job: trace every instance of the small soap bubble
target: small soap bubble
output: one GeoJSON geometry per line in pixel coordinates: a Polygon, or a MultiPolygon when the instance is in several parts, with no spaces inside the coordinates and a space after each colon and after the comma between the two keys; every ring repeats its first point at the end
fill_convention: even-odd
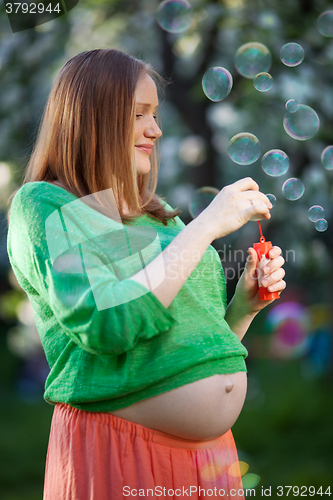
{"type": "Polygon", "coordinates": [[[297,101],[293,99],[289,99],[286,103],[285,107],[288,112],[293,113],[297,111],[299,107],[298,101],[297,101]]]}
{"type": "Polygon", "coordinates": [[[275,196],[276,195],[270,194],[268,194],[266,195],[269,200],[274,208],[275,204],[276,205],[277,200],[275,196]]]}
{"type": "Polygon", "coordinates": [[[324,36],[329,37],[333,37],[333,10],[323,12],[318,18],[317,21],[317,27],[319,32],[324,36]]]}
{"type": "Polygon", "coordinates": [[[222,67],[214,67],[207,70],[204,75],[202,81],[202,87],[205,94],[209,99],[215,102],[220,101],[226,98],[229,94],[231,90],[233,84],[233,80],[232,76],[228,70],[222,67]]]}
{"type": "Polygon", "coordinates": [[[265,92],[269,91],[272,87],[273,83],[273,79],[271,75],[269,73],[263,72],[258,74],[257,74],[253,80],[254,87],[259,91],[261,92],[265,92]]]}
{"type": "Polygon", "coordinates": [[[241,46],[237,51],[235,55],[235,65],[238,72],[243,76],[247,78],[253,78],[260,73],[264,72],[268,72],[271,66],[272,59],[271,54],[268,48],[264,45],[260,43],[255,42],[251,42],[241,46]]]}
{"type": "Polygon", "coordinates": [[[193,17],[193,11],[191,6],[187,0],[165,0],[157,7],[156,17],[160,27],[166,31],[174,33],[180,33],[185,31],[190,25],[192,21],[193,17]]]}
{"type": "Polygon", "coordinates": [[[320,219],[318,219],[315,223],[315,228],[318,232],[322,232],[328,229],[328,223],[326,219],[322,218],[320,219]]]}
{"type": "Polygon", "coordinates": [[[315,206],[310,207],[308,211],[308,219],[309,217],[310,221],[315,222],[320,219],[322,219],[325,217],[325,213],[324,208],[318,205],[313,205],[315,206]]]}
{"type": "Polygon", "coordinates": [[[321,161],[324,168],[328,170],[332,170],[333,168],[333,146],[327,146],[322,153],[321,157],[321,161]]]}
{"type": "Polygon", "coordinates": [[[295,201],[302,197],[305,191],[305,189],[304,185],[300,179],[294,178],[288,178],[284,183],[282,187],[282,192],[285,197],[286,198],[291,201],[295,201]]]}
{"type": "Polygon", "coordinates": [[[265,153],[262,158],[261,164],[264,171],[269,175],[275,177],[283,175],[286,173],[289,167],[289,158],[287,154],[283,151],[278,149],[274,149],[265,153]]]}
{"type": "Polygon", "coordinates": [[[190,215],[194,218],[198,216],[203,210],[205,210],[219,192],[217,188],[206,186],[196,190],[192,195],[190,199],[188,207],[190,215]]]}
{"type": "Polygon", "coordinates": [[[313,137],[318,132],[320,123],[319,118],[316,112],[310,107],[306,105],[299,104],[297,110],[292,112],[286,111],[288,112],[284,115],[283,124],[284,128],[287,134],[294,139],[302,141],[307,140],[313,137]]]}
{"type": "Polygon", "coordinates": [[[280,58],[283,63],[287,66],[292,67],[299,66],[297,65],[301,64],[304,59],[304,50],[299,44],[295,43],[287,43],[281,48],[280,53],[280,58]]]}
{"type": "Polygon", "coordinates": [[[229,143],[228,148],[228,153],[230,157],[235,163],[243,165],[249,165],[255,162],[259,158],[261,151],[261,146],[260,142],[256,136],[250,133],[244,132],[233,136],[229,143]]]}

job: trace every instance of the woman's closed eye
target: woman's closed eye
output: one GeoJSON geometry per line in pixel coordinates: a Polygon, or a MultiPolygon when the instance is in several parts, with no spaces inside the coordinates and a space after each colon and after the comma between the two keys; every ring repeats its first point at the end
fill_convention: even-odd
{"type": "MultiPolygon", "coordinates": [[[[137,118],[143,116],[142,114],[136,114],[136,116],[137,118]]],[[[156,121],[157,118],[157,115],[153,115],[153,117],[156,121]]]]}

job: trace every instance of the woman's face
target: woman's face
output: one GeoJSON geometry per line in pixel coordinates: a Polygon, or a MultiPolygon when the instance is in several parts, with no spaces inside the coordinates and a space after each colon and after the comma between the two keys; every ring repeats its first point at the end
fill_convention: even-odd
{"type": "Polygon", "coordinates": [[[150,170],[151,166],[149,157],[156,139],[162,135],[162,133],[155,120],[155,115],[158,105],[158,99],[156,86],[152,78],[146,74],[139,82],[136,88],[135,99],[135,103],[136,107],[135,112],[136,114],[134,132],[134,158],[137,175],[147,174],[150,170]]]}

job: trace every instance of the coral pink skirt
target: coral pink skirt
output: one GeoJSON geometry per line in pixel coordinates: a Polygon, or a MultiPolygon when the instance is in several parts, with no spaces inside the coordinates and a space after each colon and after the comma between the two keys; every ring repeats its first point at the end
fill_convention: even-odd
{"type": "Polygon", "coordinates": [[[211,497],[240,500],[244,500],[236,447],[231,430],[213,441],[190,441],[154,430],[107,413],[82,411],[65,404],[59,403],[54,408],[47,455],[43,500],[119,500],[136,497],[162,499],[190,498],[194,500],[211,497]]]}

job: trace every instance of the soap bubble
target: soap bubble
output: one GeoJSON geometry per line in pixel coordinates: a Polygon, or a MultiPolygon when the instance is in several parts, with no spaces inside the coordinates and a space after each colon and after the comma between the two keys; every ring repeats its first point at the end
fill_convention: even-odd
{"type": "Polygon", "coordinates": [[[206,209],[211,202],[219,192],[217,188],[206,186],[196,190],[191,197],[188,206],[190,215],[194,218],[198,216],[202,211],[206,209]]]}
{"type": "Polygon", "coordinates": [[[274,208],[275,204],[276,205],[277,200],[275,196],[276,195],[270,194],[268,194],[266,195],[269,200],[274,208]]]}
{"type": "Polygon", "coordinates": [[[235,163],[243,165],[248,165],[253,163],[259,158],[261,151],[261,146],[260,142],[256,136],[250,133],[243,132],[233,136],[229,143],[228,148],[228,153],[230,157],[235,163]]]}
{"type": "Polygon", "coordinates": [[[275,358],[286,359],[298,358],[304,356],[308,351],[310,347],[310,339],[309,335],[311,322],[308,309],[302,304],[295,302],[284,302],[274,307],[267,313],[265,324],[265,329],[271,334],[270,341],[270,355],[275,358]]]}
{"type": "Polygon", "coordinates": [[[307,140],[313,137],[318,131],[320,122],[317,113],[310,107],[306,105],[300,104],[295,112],[288,112],[284,115],[283,124],[284,128],[287,134],[294,139],[302,141],[307,140]]]}
{"type": "Polygon", "coordinates": [[[268,73],[264,72],[257,74],[253,80],[254,87],[259,91],[261,92],[265,92],[271,89],[273,84],[273,80],[272,76],[268,73]]]}
{"type": "Polygon", "coordinates": [[[193,11],[191,6],[187,0],[164,0],[158,7],[156,14],[157,20],[160,27],[166,31],[174,33],[180,33],[186,30],[190,25],[192,21],[193,15],[193,11]]]}
{"type": "Polygon", "coordinates": [[[264,171],[269,175],[275,177],[283,175],[286,173],[289,167],[289,158],[287,154],[283,151],[278,149],[274,149],[265,153],[262,158],[261,164],[264,171]]]}
{"type": "Polygon", "coordinates": [[[330,170],[332,170],[333,168],[333,146],[327,146],[322,153],[321,158],[322,165],[323,165],[325,169],[330,170]]]}
{"type": "Polygon", "coordinates": [[[305,189],[304,185],[300,179],[294,178],[288,178],[284,183],[282,187],[282,192],[285,197],[286,198],[291,201],[295,201],[299,199],[304,193],[305,189]]]}
{"type": "Polygon", "coordinates": [[[308,211],[308,219],[309,217],[310,221],[315,222],[320,219],[322,219],[325,217],[325,213],[324,208],[318,205],[313,205],[315,206],[310,207],[308,211]]]}
{"type": "Polygon", "coordinates": [[[317,21],[317,27],[320,33],[324,36],[329,37],[333,37],[333,10],[323,12],[318,18],[317,21]]]}
{"type": "Polygon", "coordinates": [[[299,107],[298,101],[297,101],[293,99],[289,99],[286,103],[285,107],[288,112],[293,113],[297,111],[299,107]]]}
{"type": "Polygon", "coordinates": [[[247,78],[253,78],[259,73],[264,72],[268,72],[271,66],[272,59],[271,54],[267,47],[260,43],[255,42],[251,42],[241,46],[237,51],[235,55],[235,65],[238,72],[243,76],[247,78]]]}
{"type": "Polygon", "coordinates": [[[315,223],[315,229],[320,232],[321,232],[325,231],[328,227],[328,223],[326,219],[322,218],[320,219],[318,219],[315,223]]]}
{"type": "Polygon", "coordinates": [[[204,75],[202,79],[202,87],[205,94],[209,99],[215,102],[220,101],[227,97],[231,90],[233,84],[233,80],[232,76],[228,70],[224,68],[220,67],[214,67],[207,70],[204,75]]]}
{"type": "Polygon", "coordinates": [[[285,65],[290,67],[294,67],[302,63],[302,62],[304,58],[304,50],[299,44],[295,43],[287,43],[281,48],[280,52],[280,56],[281,60],[285,65]]]}

